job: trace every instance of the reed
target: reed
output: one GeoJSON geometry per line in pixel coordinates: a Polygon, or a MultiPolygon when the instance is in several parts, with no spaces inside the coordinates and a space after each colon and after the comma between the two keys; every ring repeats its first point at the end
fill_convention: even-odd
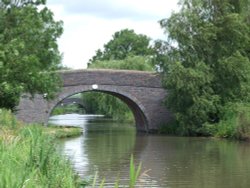
{"type": "Polygon", "coordinates": [[[130,177],[129,188],[134,188],[137,180],[139,176],[141,169],[141,162],[139,165],[137,168],[137,170],[134,163],[133,155],[131,155],[130,164],[130,177]]]}
{"type": "MultiPolygon", "coordinates": [[[[132,154],[131,156],[130,161],[130,172],[129,176],[130,174],[129,184],[129,188],[135,188],[136,183],[139,177],[141,170],[141,166],[142,166],[140,162],[137,168],[136,167],[134,163],[134,159],[132,154]]],[[[92,188],[95,188],[97,183],[98,175],[98,173],[95,173],[95,175],[93,179],[92,186],[92,188]]],[[[121,186],[120,184],[119,179],[115,182],[114,188],[117,188],[121,186]]],[[[101,184],[100,182],[99,188],[104,188],[105,180],[106,179],[102,179],[101,184]]],[[[126,187],[124,186],[122,186],[122,187],[126,187]]]]}
{"type": "MultiPolygon", "coordinates": [[[[0,109],[0,187],[13,188],[31,188],[35,187],[64,188],[78,188],[85,187],[87,183],[83,181],[76,175],[71,166],[69,161],[62,156],[58,154],[55,148],[55,141],[58,137],[65,136],[61,133],[59,128],[51,127],[53,128],[45,128],[39,125],[33,125],[25,126],[16,120],[9,110],[0,109]],[[58,134],[51,134],[55,132],[58,134]]],[[[141,170],[141,163],[136,169],[134,162],[133,156],[131,156],[130,163],[130,175],[129,188],[134,188],[141,170]]],[[[79,134],[79,129],[63,131],[65,132],[69,131],[73,135],[79,134]]],[[[96,187],[96,183],[98,178],[96,173],[91,187],[96,187]]],[[[99,185],[99,188],[104,188],[105,179],[103,179],[99,185]]],[[[115,188],[121,187],[120,186],[119,178],[115,183],[115,188]]]]}
{"type": "Polygon", "coordinates": [[[11,129],[17,129],[17,127],[20,127],[20,124],[12,114],[10,110],[0,109],[0,129],[6,128],[11,129]]]}
{"type": "Polygon", "coordinates": [[[0,117],[0,170],[0,187],[15,188],[19,188],[23,187],[27,188],[40,187],[45,187],[58,188],[56,187],[66,188],[83,187],[79,178],[74,172],[69,162],[63,157],[56,152],[54,142],[55,144],[54,138],[45,133],[44,132],[42,126],[20,126],[10,112],[5,110],[1,110],[0,117]]]}

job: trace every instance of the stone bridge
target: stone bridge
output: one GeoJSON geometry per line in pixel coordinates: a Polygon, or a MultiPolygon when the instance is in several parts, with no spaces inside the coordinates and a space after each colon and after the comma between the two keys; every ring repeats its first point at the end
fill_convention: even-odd
{"type": "Polygon", "coordinates": [[[150,72],[117,70],[95,70],[88,69],[86,70],[78,70],[62,71],[60,72],[63,82],[63,86],[56,98],[50,101],[45,100],[42,95],[37,95],[32,99],[27,95],[23,95],[17,109],[17,118],[27,123],[31,123],[35,122],[40,123],[47,124],[48,120],[53,109],[62,101],[68,97],[78,93],[92,91],[106,93],[114,96],[120,99],[127,104],[132,111],[134,115],[137,131],[148,131],[150,132],[158,129],[162,125],[167,123],[170,118],[170,114],[166,109],[163,104],[164,97],[166,96],[166,91],[162,88],[160,76],[156,73],[150,72]]]}

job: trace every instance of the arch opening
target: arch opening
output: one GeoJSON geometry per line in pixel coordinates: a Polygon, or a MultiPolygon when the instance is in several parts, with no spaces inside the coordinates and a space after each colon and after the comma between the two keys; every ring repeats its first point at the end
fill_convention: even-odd
{"type": "Polygon", "coordinates": [[[50,116],[61,114],[70,113],[76,113],[83,114],[87,112],[86,106],[80,98],[74,97],[74,95],[72,96],[70,96],[60,101],[54,108],[51,112],[50,116]]]}
{"type": "MultiPolygon", "coordinates": [[[[145,109],[143,106],[136,98],[125,92],[122,92],[107,90],[100,88],[96,89],[98,88],[93,89],[84,89],[67,93],[63,93],[59,95],[58,99],[54,100],[52,104],[49,108],[48,113],[47,122],[56,106],[64,101],[66,101],[76,94],[81,93],[95,92],[96,93],[102,93],[113,96],[119,99],[128,106],[132,113],[134,118],[136,129],[137,131],[148,132],[148,122],[146,114],[145,109]]],[[[88,112],[88,108],[85,108],[86,112],[88,112]]],[[[85,105],[82,103],[81,103],[81,104],[85,105]]]]}

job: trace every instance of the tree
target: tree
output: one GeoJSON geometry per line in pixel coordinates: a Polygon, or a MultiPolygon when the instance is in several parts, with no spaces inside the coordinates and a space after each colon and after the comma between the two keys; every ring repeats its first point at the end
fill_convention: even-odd
{"type": "Polygon", "coordinates": [[[150,38],[145,35],[140,34],[136,34],[133,30],[125,29],[122,30],[114,33],[113,37],[108,43],[104,45],[104,50],[102,51],[98,49],[95,56],[89,61],[89,64],[93,63],[97,61],[110,60],[120,60],[124,59],[129,56],[145,56],[150,55],[152,54],[152,50],[150,46],[149,47],[150,39],[150,38]]]}
{"type": "Polygon", "coordinates": [[[160,23],[164,29],[168,36],[167,50],[165,61],[160,66],[163,71],[164,81],[164,85],[168,91],[167,105],[174,113],[179,123],[186,128],[187,134],[192,134],[206,122],[217,122],[221,116],[223,106],[230,102],[249,101],[250,87],[250,52],[249,48],[250,44],[250,26],[248,21],[249,13],[244,6],[243,3],[249,6],[249,0],[242,1],[240,0],[211,0],[207,1],[197,0],[182,0],[180,12],[172,14],[170,18],[161,20],[160,23]]]}
{"type": "Polygon", "coordinates": [[[58,50],[57,39],[62,33],[62,22],[57,22],[53,20],[53,14],[45,5],[47,0],[2,0],[0,3],[0,108],[6,108],[13,109],[18,103],[21,94],[25,92],[33,94],[37,93],[46,94],[47,97],[51,97],[59,87],[59,79],[53,71],[57,70],[60,66],[61,56],[58,50]]]}

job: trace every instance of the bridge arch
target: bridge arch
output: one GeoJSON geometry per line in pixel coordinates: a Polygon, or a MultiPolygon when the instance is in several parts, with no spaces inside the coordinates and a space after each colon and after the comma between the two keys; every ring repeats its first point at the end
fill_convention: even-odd
{"type": "Polygon", "coordinates": [[[99,92],[108,94],[118,98],[122,101],[129,107],[133,114],[134,115],[135,123],[137,130],[142,131],[148,131],[148,122],[147,115],[148,115],[143,104],[134,96],[127,92],[117,88],[113,86],[112,87],[108,86],[98,85],[98,89],[93,89],[93,85],[87,85],[89,86],[84,85],[86,86],[79,87],[76,89],[64,91],[60,92],[59,96],[54,100],[51,102],[47,111],[46,122],[44,123],[47,123],[51,115],[53,110],[60,102],[73,95],[78,93],[91,92],[99,92]]]}

